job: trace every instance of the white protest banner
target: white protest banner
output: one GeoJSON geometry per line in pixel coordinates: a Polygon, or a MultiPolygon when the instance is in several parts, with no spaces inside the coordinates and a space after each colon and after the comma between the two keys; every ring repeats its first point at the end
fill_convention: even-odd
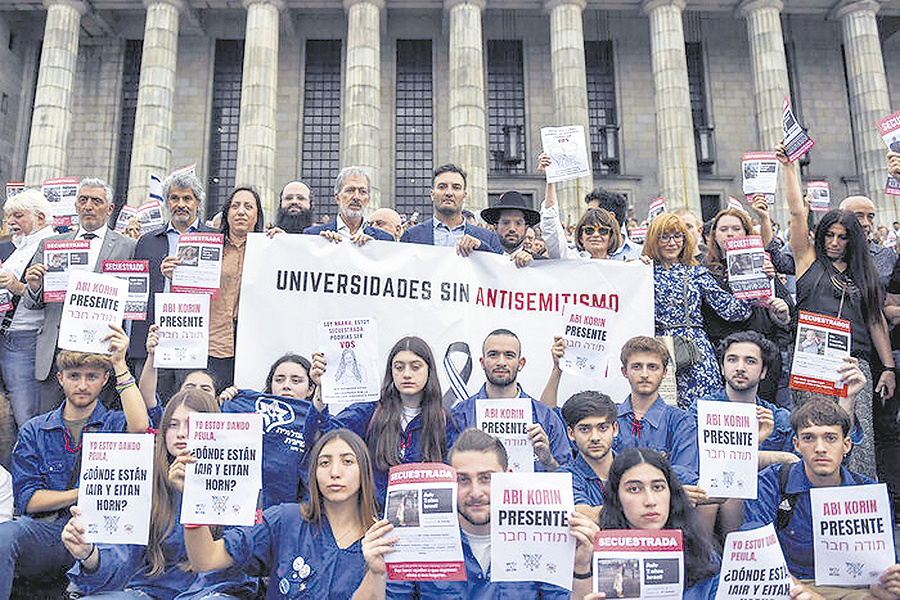
{"type": "Polygon", "coordinates": [[[11,181],[6,183],[6,198],[7,200],[24,191],[25,187],[24,182],[13,182],[11,181]]]}
{"type": "MultiPolygon", "coordinates": [[[[876,126],[881,137],[889,150],[895,152],[900,152],[900,110],[886,117],[876,121],[876,126]]],[[[889,173],[884,193],[891,195],[900,195],[900,182],[889,173]]]]}
{"type": "Polygon", "coordinates": [[[541,581],[572,590],[572,567],[574,563],[575,539],[569,533],[569,515],[574,509],[571,473],[492,473],[491,478],[490,503],[491,535],[491,581],[541,581]]]}
{"type": "Polygon", "coordinates": [[[852,586],[868,585],[878,582],[885,570],[896,563],[893,535],[893,522],[886,484],[878,484],[814,488],[810,489],[815,565],[815,580],[817,585],[852,586]]]}
{"type": "Polygon", "coordinates": [[[326,320],[321,322],[318,329],[318,348],[324,354],[328,367],[322,377],[322,398],[329,406],[332,414],[336,414],[350,403],[367,401],[374,402],[380,399],[382,374],[381,357],[379,353],[376,321],[371,318],[346,317],[335,320],[326,320]]]}
{"type": "Polygon", "coordinates": [[[785,146],[788,159],[793,162],[804,155],[815,143],[801,127],[792,111],[789,96],[785,96],[783,104],[783,142],[785,146]]]}
{"type": "Polygon", "coordinates": [[[191,412],[188,418],[189,432],[188,449],[197,461],[186,465],[181,517],[181,524],[226,525],[254,525],[257,503],[262,484],[261,464],[262,448],[262,415],[255,413],[209,413],[191,412]]]}
{"type": "Polygon", "coordinates": [[[159,342],[154,353],[154,368],[206,368],[208,358],[210,296],[205,294],[177,294],[160,292],[155,295],[155,317],[158,328],[159,342]]]}
{"type": "Polygon", "coordinates": [[[715,600],[788,600],[793,581],[785,561],[773,523],[757,529],[728,533],[725,543],[717,593],[715,600]]]}
{"type": "Polygon", "coordinates": [[[774,152],[747,152],[742,154],[742,183],[745,199],[749,204],[756,193],[764,194],[768,203],[773,204],[775,200],[775,192],[777,187],[778,163],[774,152]]]}
{"type": "Polygon", "coordinates": [[[70,272],[90,269],[89,261],[90,240],[57,240],[49,239],[44,241],[44,250],[43,263],[47,268],[43,282],[43,296],[44,302],[62,302],[65,297],[70,272]]]}
{"type": "Polygon", "coordinates": [[[681,530],[602,530],[595,535],[593,561],[593,592],[604,592],[607,598],[653,599],[658,600],[681,600],[684,583],[683,537],[681,530]]]}
{"type": "Polygon", "coordinates": [[[807,193],[812,197],[810,206],[810,210],[816,212],[827,212],[830,208],[830,203],[831,199],[830,192],[830,184],[826,181],[809,181],[807,184],[807,193]]]}
{"type": "Polygon", "coordinates": [[[838,369],[850,355],[851,341],[851,322],[846,320],[801,310],[799,313],[794,355],[789,382],[790,389],[803,390],[838,397],[847,397],[847,388],[841,384],[838,369]]]}
{"type": "Polygon", "coordinates": [[[666,211],[665,203],[665,199],[662,197],[657,197],[649,203],[648,208],[648,216],[646,221],[649,225],[655,218],[657,216],[662,213],[666,211]]]}
{"type": "Polygon", "coordinates": [[[611,358],[608,340],[612,339],[615,335],[608,329],[618,323],[614,311],[570,304],[563,306],[562,325],[563,338],[566,344],[565,351],[559,363],[562,371],[590,378],[603,378],[607,376],[608,362],[611,358]]]}
{"type": "Polygon", "coordinates": [[[701,400],[697,402],[698,414],[698,447],[700,458],[700,473],[699,486],[707,491],[708,496],[716,498],[744,498],[755,499],[757,495],[758,457],[758,418],[755,404],[701,400]]]}
{"type": "Polygon", "coordinates": [[[477,428],[499,439],[507,450],[509,470],[513,472],[526,472],[530,473],[534,471],[534,454],[533,445],[527,433],[527,427],[532,424],[532,408],[531,399],[527,398],[484,399],[478,398],[476,402],[476,412],[477,428]]]}
{"type": "Polygon", "coordinates": [[[390,581],[466,581],[466,573],[457,514],[457,477],[455,468],[439,463],[409,463],[392,467],[389,472],[385,516],[394,526],[391,536],[397,538],[393,551],[385,556],[390,581]]]}
{"type": "Polygon", "coordinates": [[[75,206],[78,192],[79,177],[64,177],[45,180],[42,184],[42,192],[50,204],[53,217],[52,226],[57,227],[62,226],[73,227],[78,225],[78,218],[75,206]]]}
{"type": "MultiPolygon", "coordinates": [[[[280,235],[269,238],[263,233],[249,233],[243,272],[236,347],[236,386],[260,390],[272,362],[289,350],[308,356],[317,350],[317,329],[320,321],[341,319],[348,315],[377,315],[380,356],[379,364],[383,366],[387,351],[404,335],[419,335],[429,344],[439,364],[443,392],[454,394],[449,382],[454,380],[464,397],[474,394],[485,380],[477,363],[485,336],[499,327],[506,327],[518,334],[527,363],[517,380],[529,395],[538,396],[553,365],[549,350],[559,330],[562,306],[568,303],[611,309],[619,323],[611,332],[622,332],[609,341],[610,351],[617,355],[627,338],[636,335],[654,335],[654,292],[652,268],[637,261],[537,261],[519,270],[504,256],[479,251],[463,259],[453,249],[373,240],[362,246],[331,243],[319,236],[280,235]]],[[[610,369],[606,380],[600,381],[568,376],[561,379],[560,399],[597,385],[613,398],[624,398],[631,389],[618,369],[610,369]]]]}
{"type": "Polygon", "coordinates": [[[117,277],[127,283],[127,295],[125,306],[124,318],[134,320],[146,320],[149,295],[149,260],[102,260],[102,273],[117,277]]]}
{"type": "Polygon", "coordinates": [[[544,127],[540,129],[543,151],[551,157],[552,161],[546,168],[546,179],[548,183],[553,183],[592,175],[588,154],[584,126],[578,125],[557,127],[544,127]]]}
{"type": "Polygon", "coordinates": [[[764,272],[765,254],[764,245],[760,235],[751,235],[745,237],[726,239],[725,244],[729,285],[735,297],[743,299],[770,298],[772,294],[772,286],[768,275],[764,272]]]}
{"type": "Polygon", "coordinates": [[[211,295],[213,299],[218,298],[220,283],[224,238],[224,234],[218,233],[184,233],[179,238],[176,254],[180,262],[174,269],[172,277],[171,291],[177,293],[203,293],[211,295]]]}
{"type": "Polygon", "coordinates": [[[149,433],[142,434],[126,433],[97,433],[85,432],[83,438],[80,480],[77,505],[81,512],[80,519],[85,528],[84,541],[96,543],[129,544],[144,545],[148,544],[153,481],[154,435],[149,433]]]}
{"type": "Polygon", "coordinates": [[[123,321],[128,283],[115,277],[89,271],[76,271],[71,274],[67,289],[59,328],[58,347],[62,349],[103,354],[109,354],[109,342],[104,340],[111,332],[109,325],[121,325],[123,321]]]}

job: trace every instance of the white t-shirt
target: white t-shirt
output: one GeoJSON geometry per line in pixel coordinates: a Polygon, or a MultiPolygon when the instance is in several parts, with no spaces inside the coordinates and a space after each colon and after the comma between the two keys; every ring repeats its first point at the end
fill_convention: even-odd
{"type": "Polygon", "coordinates": [[[410,407],[402,406],[401,429],[405,429],[412,420],[421,413],[421,407],[410,407]]]}
{"type": "Polygon", "coordinates": [[[491,561],[491,534],[478,535],[462,532],[462,534],[468,539],[470,547],[474,556],[481,567],[483,573],[488,573],[491,561]]]}

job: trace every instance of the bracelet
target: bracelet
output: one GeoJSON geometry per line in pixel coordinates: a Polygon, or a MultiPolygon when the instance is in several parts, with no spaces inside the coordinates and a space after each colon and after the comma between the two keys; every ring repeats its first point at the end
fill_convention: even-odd
{"type": "Polygon", "coordinates": [[[134,377],[130,375],[129,379],[128,379],[115,385],[116,392],[121,392],[130,387],[136,385],[136,381],[134,377]]]}
{"type": "Polygon", "coordinates": [[[579,573],[573,573],[573,577],[576,579],[585,580],[583,579],[588,579],[592,577],[592,571],[590,570],[586,573],[581,574],[579,573]]]}
{"type": "Polygon", "coordinates": [[[122,373],[116,373],[115,376],[116,378],[128,375],[130,375],[130,371],[126,369],[126,371],[122,373]]]}
{"type": "Polygon", "coordinates": [[[895,366],[885,367],[882,369],[886,372],[890,372],[896,375],[898,371],[898,369],[896,365],[895,366]]]}
{"type": "Polygon", "coordinates": [[[83,558],[79,559],[78,558],[79,562],[83,562],[89,559],[93,554],[96,548],[96,545],[92,543],[91,549],[89,553],[83,558]]]}

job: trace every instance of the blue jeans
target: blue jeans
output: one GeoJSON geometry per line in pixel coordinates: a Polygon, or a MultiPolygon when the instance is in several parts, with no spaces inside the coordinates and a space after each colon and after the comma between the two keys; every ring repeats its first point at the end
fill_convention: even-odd
{"type": "Polygon", "coordinates": [[[8,600],[11,593],[13,580],[16,575],[28,577],[45,576],[62,577],[75,561],[61,542],[61,533],[68,520],[63,517],[51,522],[37,521],[26,515],[0,524],[0,600],[8,600]]]}
{"type": "Polygon", "coordinates": [[[21,428],[29,419],[39,414],[41,405],[40,384],[34,377],[37,330],[6,332],[0,336],[0,374],[5,386],[17,426],[21,428]]]}

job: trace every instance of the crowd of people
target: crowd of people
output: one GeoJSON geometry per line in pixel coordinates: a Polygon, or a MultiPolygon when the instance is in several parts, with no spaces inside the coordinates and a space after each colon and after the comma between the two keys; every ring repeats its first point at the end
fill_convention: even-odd
{"type": "MultiPolygon", "coordinates": [[[[661,213],[650,222],[642,245],[632,237],[625,197],[600,189],[590,192],[578,223],[563,223],[554,184],[548,183],[538,211],[514,190],[480,213],[481,226],[466,208],[466,172],[453,164],[435,168],[431,186],[434,216],[416,225],[387,207],[366,213],[370,182],[364,170],[347,166],[335,178],[333,201],[314,202],[308,184],[292,180],[283,187],[274,223],[266,224],[261,199],[252,186],[237,187],[214,218],[202,220],[203,184],[191,173],[174,173],[162,184],[169,218],[161,230],[143,233],[134,221],[122,235],[111,228],[112,189],[100,179],[81,179],[75,204],[79,223],[61,234],[53,230],[51,205],[38,190],[25,189],[2,207],[11,240],[0,245],[0,375],[17,437],[14,450],[0,453],[0,598],[27,597],[30,589],[67,577],[68,593],[115,599],[292,598],[602,598],[605,592],[591,594],[593,538],[600,529],[681,529],[684,541],[684,598],[714,599],[726,534],[774,523],[788,492],[792,511],[778,521],[777,533],[794,583],[791,598],[900,598],[900,564],[888,569],[868,588],[816,586],[809,490],[886,481],[896,508],[900,506],[900,437],[895,360],[900,344],[900,277],[896,248],[900,223],[879,227],[874,203],[853,195],[813,223],[798,171],[779,144],[790,222],[783,240],[763,195],[751,198],[746,209],[726,208],[705,223],[687,211],[661,213]],[[535,260],[640,260],[653,270],[656,337],[634,336],[623,345],[618,360],[631,394],[617,399],[597,388],[558,398],[566,343],[559,336],[549,350],[554,363],[544,390],[524,390],[518,379],[527,352],[548,350],[523,348],[513,323],[502,324],[480,341],[485,385],[470,398],[448,405],[427,334],[399,338],[387,354],[379,401],[355,403],[334,414],[322,400],[322,378],[331,365],[320,351],[306,358],[290,347],[271,365],[263,391],[234,388],[236,330],[247,234],[266,231],[269,236],[315,234],[335,243],[363,245],[375,240],[446,247],[465,258],[478,251],[507,255],[512,269],[527,269],[535,260]],[[542,582],[501,582],[491,580],[491,474],[516,468],[501,440],[477,429],[477,402],[516,398],[532,406],[527,435],[533,449],[534,472],[570,472],[575,502],[568,529],[575,546],[571,591],[542,582]],[[186,466],[195,460],[187,450],[187,417],[192,413],[254,411],[260,397],[289,402],[307,445],[263,447],[262,521],[251,527],[210,527],[179,522],[186,466]],[[109,327],[109,355],[58,349],[62,304],[44,299],[46,240],[88,240],[88,266],[99,272],[104,259],[148,259],[150,295],[147,319],[109,327]],[[386,560],[397,540],[384,509],[390,467],[415,462],[445,462],[457,470],[458,508],[466,581],[388,581],[386,560]],[[156,432],[150,536],[147,546],[88,543],[77,503],[83,432],[156,432]],[[157,369],[153,363],[160,336],[154,321],[154,294],[170,291],[180,235],[198,232],[224,233],[220,287],[210,306],[208,366],[198,370],[157,369]],[[699,486],[698,405],[699,400],[755,404],[759,431],[759,491],[756,499],[716,499],[699,486]],[[845,319],[851,323],[850,355],[836,375],[848,394],[838,400],[788,388],[799,309],[845,319]],[[768,256],[763,269],[772,283],[773,296],[757,303],[737,298],[729,285],[726,240],[759,234],[768,256]],[[659,386],[674,371],[678,402],[664,402],[659,386]],[[677,339],[674,356],[662,339],[677,339]]],[[[900,177],[900,154],[890,152],[887,169],[900,177]]],[[[552,161],[542,153],[537,163],[542,172],[552,161]]],[[[621,581],[607,592],[622,594],[621,581]]]]}

